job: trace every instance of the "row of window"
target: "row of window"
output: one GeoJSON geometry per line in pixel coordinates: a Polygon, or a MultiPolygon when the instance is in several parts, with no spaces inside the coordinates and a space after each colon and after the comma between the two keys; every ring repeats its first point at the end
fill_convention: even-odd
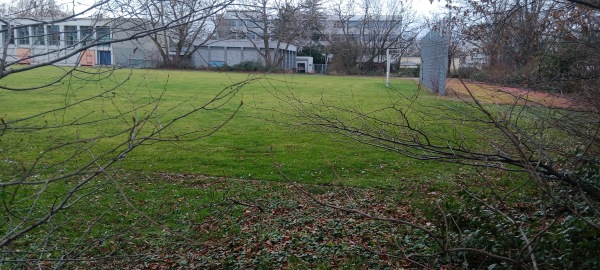
{"type": "Polygon", "coordinates": [[[391,27],[396,27],[400,25],[400,21],[398,20],[394,20],[390,21],[333,21],[333,27],[336,28],[355,28],[376,29],[386,29],[391,27]]]}
{"type": "Polygon", "coordinates": [[[246,19],[243,20],[239,19],[229,19],[227,20],[229,27],[236,28],[243,27],[250,28],[254,28],[258,27],[258,23],[261,23],[257,20],[253,21],[254,20],[246,19]]]}
{"type": "MultiPolygon", "coordinates": [[[[74,46],[80,42],[84,46],[93,41],[98,42],[105,42],[111,40],[110,27],[106,26],[92,27],[94,26],[71,26],[67,25],[63,27],[62,32],[59,25],[36,25],[34,26],[18,26],[13,28],[13,33],[10,38],[9,44],[26,45],[60,45],[61,38],[65,41],[65,46],[74,46]]],[[[0,31],[2,34],[2,44],[9,39],[6,25],[2,25],[0,31]]]]}
{"type": "MultiPolygon", "coordinates": [[[[396,27],[400,25],[400,19],[394,19],[390,21],[382,20],[368,20],[370,21],[355,20],[339,21],[341,20],[330,21],[326,21],[332,23],[334,28],[350,28],[381,29],[386,29],[392,27],[396,27]]],[[[227,22],[229,27],[236,28],[246,27],[247,28],[253,28],[258,27],[258,23],[262,23],[258,20],[254,21],[249,19],[240,20],[242,19],[228,19],[227,22]]]]}
{"type": "MultiPolygon", "coordinates": [[[[330,40],[341,40],[348,39],[357,41],[370,42],[396,42],[402,38],[402,35],[386,34],[383,33],[379,35],[361,34],[329,34],[328,36],[330,40]]],[[[258,40],[262,40],[263,37],[250,32],[235,32],[231,31],[225,35],[213,35],[212,38],[213,40],[226,39],[241,39],[258,40]]],[[[276,40],[277,36],[272,36],[269,40],[276,40]]]]}
{"type": "Polygon", "coordinates": [[[226,35],[225,36],[213,35],[212,38],[213,40],[224,39],[249,39],[251,40],[262,39],[262,37],[250,32],[235,32],[231,31],[226,35]]]}

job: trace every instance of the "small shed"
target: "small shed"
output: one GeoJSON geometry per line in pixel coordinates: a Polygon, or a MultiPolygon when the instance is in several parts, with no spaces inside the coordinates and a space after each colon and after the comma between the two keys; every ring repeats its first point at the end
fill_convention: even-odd
{"type": "Polygon", "coordinates": [[[310,74],[314,73],[313,57],[307,56],[297,56],[296,59],[296,71],[299,73],[310,73],[310,74]]]}

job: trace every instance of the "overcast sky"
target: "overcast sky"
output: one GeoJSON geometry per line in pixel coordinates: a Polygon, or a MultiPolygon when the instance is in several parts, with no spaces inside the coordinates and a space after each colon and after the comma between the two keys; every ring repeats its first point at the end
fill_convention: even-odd
{"type": "Polygon", "coordinates": [[[413,8],[414,8],[422,15],[428,15],[432,13],[433,12],[439,12],[444,9],[444,3],[446,2],[442,1],[434,0],[434,3],[430,3],[429,0],[413,0],[413,8]]]}
{"type": "MultiPolygon", "coordinates": [[[[429,17],[432,12],[439,12],[444,9],[445,0],[433,0],[433,4],[428,0],[413,0],[413,7],[419,15],[429,17]]],[[[93,0],[55,0],[56,4],[63,5],[73,6],[74,5],[79,7],[75,11],[80,11],[84,9],[94,2],[93,0]]],[[[11,2],[11,0],[0,0],[0,3],[6,3],[11,2]]]]}

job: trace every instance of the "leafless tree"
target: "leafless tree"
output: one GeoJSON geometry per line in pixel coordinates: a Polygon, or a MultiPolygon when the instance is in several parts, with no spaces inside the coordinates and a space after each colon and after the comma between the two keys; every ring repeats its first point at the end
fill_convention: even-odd
{"type": "Polygon", "coordinates": [[[248,40],[260,55],[267,68],[279,68],[283,61],[282,51],[286,51],[304,35],[307,18],[302,16],[303,4],[295,1],[277,1],[273,2],[265,0],[257,1],[253,1],[247,2],[237,5],[238,9],[227,12],[228,19],[223,21],[229,24],[229,37],[244,39],[248,40]]]}
{"type": "Polygon", "coordinates": [[[147,1],[143,0],[133,1],[123,1],[117,0],[116,5],[120,7],[122,13],[128,16],[145,20],[149,23],[142,25],[147,30],[165,28],[165,31],[155,32],[148,36],[156,46],[162,49],[158,51],[160,59],[164,66],[175,68],[190,65],[189,61],[192,55],[213,36],[215,29],[215,17],[233,2],[232,0],[220,1],[196,1],[192,0],[174,1],[147,1]],[[139,12],[140,7],[144,7],[144,12],[139,12]]]}
{"type": "MultiPolygon", "coordinates": [[[[468,84],[463,83],[469,94],[460,102],[432,103],[424,99],[425,94],[418,90],[407,95],[395,90],[389,91],[390,103],[371,111],[363,111],[359,105],[340,107],[321,101],[301,100],[287,90],[273,93],[295,110],[280,111],[291,116],[296,120],[291,124],[340,135],[352,142],[360,142],[414,159],[444,162],[462,170],[456,172],[456,179],[448,179],[457,188],[443,193],[431,205],[437,213],[425,224],[369,213],[369,209],[358,209],[315,200],[320,205],[370,218],[407,226],[427,248],[414,250],[412,243],[398,247],[398,258],[420,268],[482,268],[499,266],[518,269],[581,268],[592,267],[597,261],[599,243],[595,237],[600,231],[600,113],[598,105],[598,78],[593,76],[576,79],[586,88],[579,94],[586,97],[565,108],[557,108],[529,99],[529,92],[512,93],[512,102],[503,105],[482,102],[468,84]]],[[[585,9],[571,13],[566,9],[560,11],[563,20],[573,15],[571,22],[581,18],[588,22],[597,18],[598,10],[590,10],[587,4],[570,7],[585,9]]],[[[559,21],[549,22],[545,35],[553,34],[564,39],[559,21]]],[[[511,10],[514,6],[482,8],[484,12],[492,10],[499,15],[511,10]]],[[[511,48],[517,51],[531,49],[536,44],[527,44],[521,49],[518,42],[511,48]]],[[[598,54],[597,47],[590,46],[586,51],[587,58],[598,54]]],[[[594,60],[590,60],[584,69],[595,70],[594,60]]],[[[579,44],[586,44],[584,35],[578,34],[579,44]]],[[[587,31],[598,31],[599,27],[595,25],[587,31]]],[[[477,2],[482,5],[495,5],[499,2],[482,3],[477,2]]],[[[515,63],[524,59],[509,59],[515,63]]],[[[575,26],[577,32],[583,28],[575,26]]]]}
{"type": "Polygon", "coordinates": [[[458,59],[463,63],[467,55],[465,52],[469,44],[467,40],[463,36],[463,30],[464,24],[460,23],[461,20],[459,20],[455,10],[453,14],[452,8],[448,8],[446,13],[438,13],[427,19],[426,21],[427,28],[432,30],[437,31],[448,38],[448,53],[447,74],[452,74],[452,71],[459,68],[458,66],[453,66],[453,60],[458,59]]]}
{"type": "Polygon", "coordinates": [[[61,6],[57,4],[55,0],[43,0],[39,1],[25,0],[18,0],[7,5],[2,13],[5,16],[34,17],[35,18],[53,18],[64,17],[69,15],[68,9],[65,5],[61,6]]]}
{"type": "Polygon", "coordinates": [[[303,19],[302,25],[303,31],[301,31],[297,41],[298,45],[305,47],[321,47],[324,40],[324,29],[323,22],[325,19],[324,3],[320,0],[306,0],[300,4],[301,8],[301,11],[299,15],[303,19]]]}
{"type": "Polygon", "coordinates": [[[329,41],[334,49],[333,54],[338,56],[337,61],[334,56],[334,66],[336,61],[349,62],[340,66],[348,68],[355,66],[360,69],[368,70],[386,61],[385,57],[387,49],[394,48],[404,51],[415,42],[418,31],[417,19],[412,10],[411,2],[365,0],[361,2],[349,1],[341,1],[333,5],[332,10],[334,19],[330,24],[329,41]]]}
{"type": "Polygon", "coordinates": [[[578,32],[581,15],[587,18],[593,18],[587,14],[591,8],[564,1],[498,1],[491,4],[468,1],[456,6],[455,13],[465,15],[460,17],[460,24],[464,25],[463,32],[465,39],[471,44],[477,47],[487,57],[486,70],[488,80],[492,81],[526,85],[537,88],[545,88],[543,80],[538,80],[539,73],[545,73],[546,64],[553,59],[551,55],[558,45],[566,43],[565,38],[577,36],[579,41],[583,40],[578,32]],[[565,25],[565,19],[573,20],[565,25]]]}
{"type": "MultiPolygon", "coordinates": [[[[142,212],[122,188],[124,184],[116,178],[122,161],[137,148],[162,142],[185,142],[210,136],[232,117],[241,104],[233,106],[234,112],[218,124],[185,131],[177,126],[180,120],[226,104],[246,82],[225,86],[212,98],[205,100],[190,97],[189,102],[192,106],[174,115],[163,112],[179,108],[181,104],[164,108],[163,101],[169,83],[164,81],[164,88],[158,92],[147,89],[151,99],[141,103],[133,93],[138,90],[127,85],[131,74],[112,67],[83,67],[87,51],[105,46],[131,46],[130,54],[135,56],[152,37],[189,24],[192,15],[199,24],[214,15],[209,11],[198,17],[194,9],[187,10],[195,14],[179,14],[179,19],[153,28],[147,28],[148,20],[137,18],[123,17],[112,1],[98,1],[83,10],[69,16],[43,19],[1,16],[3,49],[0,53],[0,90],[4,93],[36,94],[65,92],[64,104],[28,108],[29,115],[22,115],[3,107],[0,118],[0,166],[2,170],[0,185],[1,198],[0,223],[0,268],[29,268],[68,267],[69,263],[95,262],[122,257],[138,256],[137,251],[126,254],[114,254],[115,250],[103,249],[102,245],[126,234],[136,234],[136,228],[155,227],[170,231],[162,222],[142,212]],[[96,204],[105,212],[92,213],[90,220],[81,216],[81,205],[96,204]],[[115,222],[102,239],[93,239],[89,235],[107,222],[115,222]],[[105,221],[111,212],[123,217],[130,212],[141,219],[135,221],[105,221]],[[35,70],[43,70],[44,78],[34,78],[35,83],[20,84],[35,70]],[[86,26],[74,32],[65,27],[81,20],[88,20],[86,26]],[[108,107],[97,110],[76,112],[107,100],[108,107]],[[41,145],[29,144],[30,138],[44,135],[47,141],[41,145]],[[95,129],[110,124],[120,127],[113,130],[95,129]],[[33,154],[31,161],[18,158],[25,153],[33,154]],[[26,47],[26,54],[14,53],[26,47]],[[89,88],[100,90],[90,94],[89,88]],[[66,117],[73,112],[77,118],[66,117]]],[[[203,6],[208,10],[217,10],[227,3],[217,2],[213,8],[203,6]]],[[[136,11],[142,14],[147,11],[147,6],[138,6],[136,11]]],[[[130,5],[129,14],[134,11],[130,5]]]]}
{"type": "Polygon", "coordinates": [[[455,188],[441,193],[431,206],[437,213],[425,221],[435,226],[370,213],[368,208],[361,209],[317,201],[321,205],[368,218],[391,222],[407,227],[415,235],[427,235],[418,243],[424,243],[427,248],[417,249],[402,246],[394,253],[402,260],[409,260],[430,268],[436,268],[442,265],[485,267],[494,264],[504,264],[514,268],[532,269],[572,267],[577,268],[595,259],[594,255],[580,255],[589,249],[596,250],[598,242],[593,238],[570,244],[571,239],[600,232],[600,191],[598,187],[599,145],[598,123],[600,116],[597,107],[578,107],[565,110],[545,107],[530,101],[525,105],[518,103],[527,100],[527,95],[514,95],[515,103],[510,105],[493,105],[481,103],[474,94],[467,103],[451,102],[436,107],[421,99],[424,94],[417,91],[413,96],[404,96],[391,89],[389,106],[366,112],[354,107],[337,107],[325,102],[309,102],[297,99],[283,91],[278,94],[281,100],[287,100],[296,110],[286,112],[299,121],[289,125],[299,125],[319,131],[338,134],[352,141],[359,142],[415,159],[444,162],[456,168],[464,168],[466,176],[456,171],[455,179],[447,179],[455,188]],[[552,249],[547,247],[560,244],[565,244],[564,249],[552,249]],[[570,229],[582,232],[563,235],[564,231],[570,229]],[[558,263],[554,259],[563,256],[564,261],[558,263]],[[503,178],[511,184],[501,184],[503,178]],[[504,175],[500,177],[491,177],[495,174],[504,175]]]}

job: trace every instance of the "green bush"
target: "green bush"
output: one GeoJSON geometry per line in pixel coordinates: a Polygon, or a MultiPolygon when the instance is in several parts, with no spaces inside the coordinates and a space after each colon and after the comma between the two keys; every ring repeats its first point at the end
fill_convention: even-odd
{"type": "Polygon", "coordinates": [[[420,73],[420,68],[416,67],[418,68],[402,68],[399,70],[398,71],[398,76],[408,78],[418,78],[420,73]]]}
{"type": "MultiPolygon", "coordinates": [[[[539,210],[548,206],[538,200],[528,200],[506,204],[493,205],[489,198],[483,198],[487,203],[498,207],[497,211],[490,209],[478,200],[465,193],[459,192],[460,203],[451,204],[446,207],[447,213],[446,217],[439,217],[440,223],[436,224],[442,234],[447,235],[449,246],[474,248],[508,258],[519,258],[525,250],[526,244],[519,230],[520,225],[532,245],[538,266],[542,269],[598,269],[600,265],[600,233],[581,218],[573,215],[558,205],[551,205],[549,209],[544,212],[539,210]],[[444,220],[452,220],[450,230],[445,230],[444,220]],[[498,212],[501,211],[514,219],[515,225],[498,212]]],[[[479,253],[465,251],[446,258],[446,263],[474,266],[491,269],[511,269],[515,267],[502,260],[485,256],[479,253]]],[[[581,215],[586,215],[591,211],[584,206],[573,205],[581,215]]],[[[530,262],[528,257],[521,257],[525,268],[530,262]]],[[[597,224],[598,220],[589,215],[588,221],[597,224]]]]}
{"type": "Polygon", "coordinates": [[[301,49],[303,50],[296,55],[301,56],[306,56],[313,57],[313,64],[325,64],[326,62],[325,56],[323,54],[319,48],[315,47],[306,47],[301,49]]]}
{"type": "Polygon", "coordinates": [[[247,60],[232,66],[228,65],[224,65],[219,67],[215,67],[213,68],[214,70],[223,71],[231,71],[250,72],[254,72],[265,71],[267,70],[266,66],[261,63],[261,62],[253,60],[247,60]]]}
{"type": "Polygon", "coordinates": [[[459,69],[453,72],[453,74],[451,74],[451,77],[456,78],[469,79],[473,79],[474,76],[477,76],[475,75],[482,72],[477,68],[473,67],[460,67],[459,69]]]}
{"type": "Polygon", "coordinates": [[[398,72],[400,78],[401,77],[419,77],[420,73],[420,68],[418,67],[416,68],[400,68],[398,72]]]}
{"type": "Polygon", "coordinates": [[[264,71],[267,69],[266,68],[261,62],[253,60],[247,60],[232,66],[231,70],[236,71],[253,72],[260,71],[264,71]]]}

